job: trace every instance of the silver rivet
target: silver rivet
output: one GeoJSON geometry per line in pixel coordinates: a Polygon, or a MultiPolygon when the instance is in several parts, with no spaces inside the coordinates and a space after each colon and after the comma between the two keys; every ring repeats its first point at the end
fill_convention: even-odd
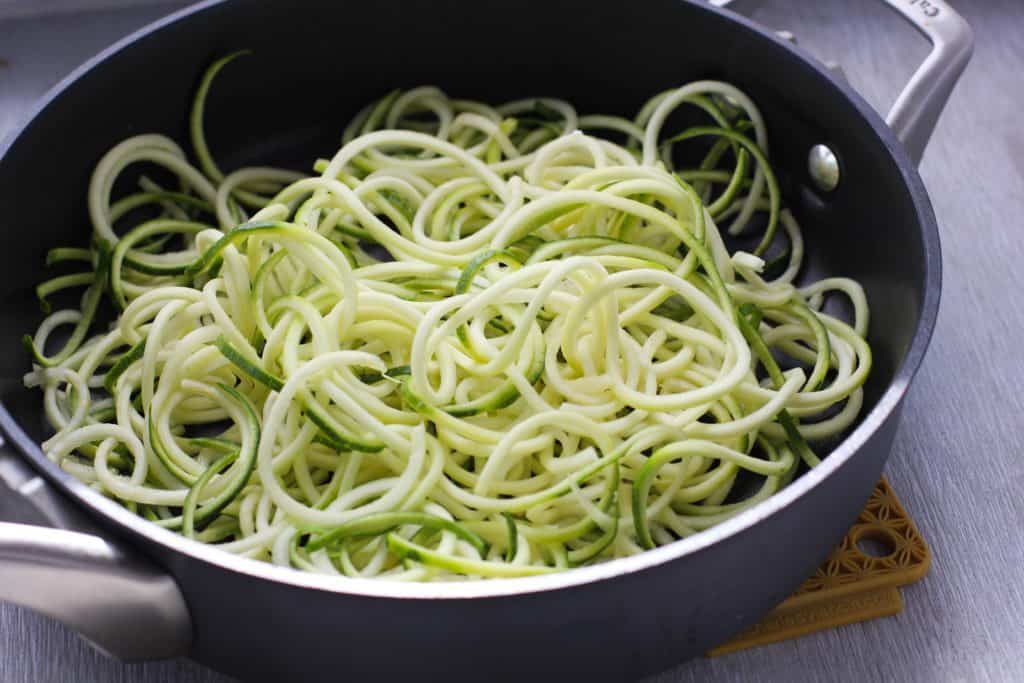
{"type": "Polygon", "coordinates": [[[840,178],[840,169],[838,159],[830,148],[822,144],[816,144],[811,149],[808,156],[808,169],[811,178],[819,189],[825,192],[831,192],[838,186],[840,178]]]}

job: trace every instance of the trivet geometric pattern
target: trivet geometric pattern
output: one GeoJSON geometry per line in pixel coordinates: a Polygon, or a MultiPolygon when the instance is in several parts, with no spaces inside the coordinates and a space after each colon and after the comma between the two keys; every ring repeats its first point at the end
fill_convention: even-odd
{"type": "Polygon", "coordinates": [[[928,546],[884,477],[876,487],[860,516],[841,543],[811,577],[807,579],[795,593],[766,616],[762,621],[707,654],[713,656],[797,637],[821,630],[899,613],[904,606],[897,587],[917,581],[929,570],[931,560],[928,546]]]}

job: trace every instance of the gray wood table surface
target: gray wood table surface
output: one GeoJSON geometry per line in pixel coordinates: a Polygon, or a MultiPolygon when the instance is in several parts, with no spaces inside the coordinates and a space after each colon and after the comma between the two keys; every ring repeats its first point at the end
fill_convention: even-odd
{"type": "MultiPolygon", "coordinates": [[[[924,580],[902,591],[907,607],[902,614],[712,660],[696,660],[653,678],[649,682],[784,680],[857,681],[1024,681],[1024,544],[1024,461],[1019,440],[1024,430],[1024,293],[1021,289],[1024,248],[1024,4],[1021,0],[952,0],[976,29],[976,55],[940,122],[921,168],[942,230],[945,278],[941,311],[932,347],[910,395],[887,474],[934,552],[932,571],[924,580]]],[[[752,15],[767,26],[793,31],[801,44],[823,60],[838,60],[852,83],[876,108],[885,109],[928,49],[923,39],[879,3],[868,0],[817,0],[813,2],[762,1],[752,15]]],[[[175,7],[148,3],[124,9],[59,14],[44,18],[3,19],[4,0],[0,4],[0,136],[25,116],[36,99],[75,66],[116,39],[175,7]]],[[[13,606],[0,605],[0,682],[113,681],[211,683],[229,680],[191,661],[125,665],[100,657],[59,624],[13,606]]]]}

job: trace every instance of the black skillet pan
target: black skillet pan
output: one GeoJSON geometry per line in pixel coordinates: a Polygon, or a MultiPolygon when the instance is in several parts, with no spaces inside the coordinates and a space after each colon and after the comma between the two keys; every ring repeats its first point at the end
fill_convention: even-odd
{"type": "Polygon", "coordinates": [[[867,498],[889,454],[904,394],[924,354],[936,318],[940,286],[940,251],[935,219],[915,166],[944,102],[971,53],[971,30],[942,0],[886,0],[932,39],[934,50],[895,105],[887,124],[838,78],[801,50],[732,13],[689,0],[614,1],[580,4],[559,0],[374,2],[213,0],[186,9],[131,36],[78,70],[48,96],[30,121],[0,149],[0,214],[8,225],[0,262],[6,285],[0,316],[0,424],[9,441],[0,458],[1,480],[34,501],[54,529],[0,522],[0,596],[65,620],[102,649],[127,660],[185,655],[237,676],[270,680],[365,679],[415,675],[459,680],[582,677],[615,680],[635,678],[702,652],[757,619],[805,578],[845,532],[867,498]],[[391,88],[433,83],[451,93],[495,102],[542,93],[565,97],[584,110],[630,114],[653,92],[702,77],[730,81],[748,92],[764,113],[789,204],[807,230],[809,277],[840,273],[863,282],[873,309],[869,334],[875,360],[860,423],[823,463],[777,495],[716,528],[641,555],[545,577],[438,585],[410,585],[318,577],[237,558],[152,526],[58,471],[37,447],[45,434],[39,395],[20,384],[30,361],[18,342],[40,319],[32,294],[47,247],[86,240],[85,192],[89,173],[104,151],[127,136],[145,132],[173,132],[185,139],[186,105],[202,70],[213,58],[247,47],[256,53],[210,101],[209,131],[226,166],[253,161],[302,163],[335,149],[341,128],[356,107],[391,88]]]}

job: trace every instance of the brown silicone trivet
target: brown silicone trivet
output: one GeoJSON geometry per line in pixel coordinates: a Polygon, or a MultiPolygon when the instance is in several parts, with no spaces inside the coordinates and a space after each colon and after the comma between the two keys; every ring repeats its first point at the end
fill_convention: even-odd
{"type": "Polygon", "coordinates": [[[729,641],[709,651],[709,657],[798,637],[829,628],[896,614],[904,607],[897,587],[911,583],[923,577],[930,565],[929,548],[884,477],[877,486],[858,519],[841,543],[814,575],[805,581],[795,594],[779,605],[760,622],[729,641]],[[874,552],[869,555],[862,548],[874,552]]]}

